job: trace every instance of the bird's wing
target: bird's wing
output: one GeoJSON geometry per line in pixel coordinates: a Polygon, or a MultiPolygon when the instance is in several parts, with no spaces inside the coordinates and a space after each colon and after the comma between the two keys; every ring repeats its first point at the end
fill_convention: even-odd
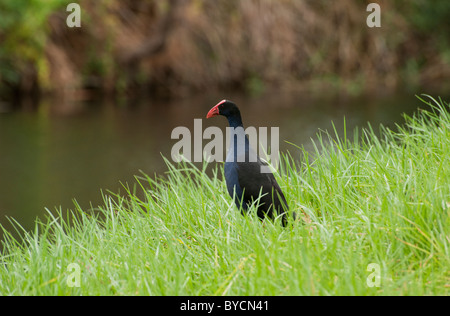
{"type": "Polygon", "coordinates": [[[240,186],[244,191],[244,201],[249,202],[258,198],[262,193],[263,195],[259,201],[261,206],[267,210],[273,203],[278,213],[287,207],[286,199],[285,198],[280,187],[272,173],[261,173],[261,162],[242,162],[238,164],[238,179],[240,186]]]}

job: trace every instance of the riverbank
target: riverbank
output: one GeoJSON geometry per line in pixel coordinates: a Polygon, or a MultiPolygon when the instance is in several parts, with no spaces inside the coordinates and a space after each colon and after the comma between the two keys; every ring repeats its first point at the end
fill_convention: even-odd
{"type": "Polygon", "coordinates": [[[23,241],[6,236],[0,260],[0,295],[13,295],[248,295],[448,295],[450,290],[449,262],[450,170],[450,117],[448,105],[424,96],[424,101],[432,107],[432,111],[420,111],[413,117],[405,117],[405,121],[396,132],[383,128],[379,138],[369,129],[339,138],[324,134],[315,142],[316,152],[309,155],[305,150],[303,163],[298,166],[286,156],[277,177],[291,208],[302,214],[301,220],[284,230],[278,222],[261,222],[254,216],[242,217],[228,196],[221,175],[221,165],[208,178],[202,170],[189,166],[169,166],[166,176],[157,181],[143,174],[135,188],[127,188],[127,196],[104,194],[104,206],[88,212],[76,206],[72,214],[49,215],[48,220],[37,224],[34,233],[23,232],[23,241]],[[143,191],[143,197],[137,197],[136,191],[143,191]]]}
{"type": "Polygon", "coordinates": [[[420,87],[422,91],[443,83],[450,77],[449,58],[449,2],[443,0],[431,2],[379,0],[381,27],[368,27],[368,3],[347,0],[337,2],[315,1],[237,1],[219,0],[214,2],[175,0],[138,2],[128,1],[79,1],[78,14],[80,25],[75,28],[68,20],[75,12],[68,10],[68,1],[56,0],[23,1],[5,0],[1,7],[7,19],[0,23],[0,95],[6,98],[17,97],[29,94],[50,93],[69,99],[90,98],[97,94],[134,97],[140,94],[155,96],[180,96],[212,89],[240,89],[256,94],[268,88],[322,90],[332,87],[353,95],[365,92],[392,91],[407,86],[420,87]]]}

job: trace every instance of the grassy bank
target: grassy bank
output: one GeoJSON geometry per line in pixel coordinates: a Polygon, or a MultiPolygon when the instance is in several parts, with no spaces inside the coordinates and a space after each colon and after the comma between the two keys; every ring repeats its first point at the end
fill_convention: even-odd
{"type": "Polygon", "coordinates": [[[279,224],[266,221],[262,224],[255,216],[241,217],[226,192],[219,165],[212,177],[207,177],[203,171],[190,166],[170,166],[166,177],[157,181],[145,176],[140,178],[136,190],[143,191],[140,198],[130,190],[125,197],[104,195],[104,205],[94,211],[85,212],[76,206],[73,215],[56,217],[50,215],[47,222],[37,224],[34,232],[25,234],[24,240],[6,239],[0,259],[0,295],[36,294],[87,295],[117,294],[187,295],[330,295],[395,295],[450,294],[450,157],[450,116],[447,105],[426,97],[426,102],[433,107],[433,111],[420,111],[414,118],[406,117],[406,122],[395,132],[383,128],[379,138],[370,130],[360,131],[352,141],[323,134],[315,142],[317,152],[306,154],[302,164],[298,165],[286,156],[278,176],[291,208],[301,213],[301,220],[285,230],[279,224]]]}

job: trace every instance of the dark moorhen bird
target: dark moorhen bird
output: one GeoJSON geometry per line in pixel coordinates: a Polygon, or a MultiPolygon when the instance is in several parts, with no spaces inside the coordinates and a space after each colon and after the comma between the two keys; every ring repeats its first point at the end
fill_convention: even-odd
{"type": "Polygon", "coordinates": [[[234,198],[236,205],[244,215],[250,206],[259,198],[257,206],[257,215],[261,219],[267,216],[272,219],[278,216],[281,216],[283,226],[287,226],[288,205],[280,187],[272,173],[263,173],[261,168],[266,165],[252,149],[244,130],[239,109],[233,102],[227,100],[223,100],[211,109],[206,116],[208,118],[219,115],[225,116],[228,120],[231,134],[230,141],[230,145],[224,167],[224,171],[228,193],[234,198]]]}

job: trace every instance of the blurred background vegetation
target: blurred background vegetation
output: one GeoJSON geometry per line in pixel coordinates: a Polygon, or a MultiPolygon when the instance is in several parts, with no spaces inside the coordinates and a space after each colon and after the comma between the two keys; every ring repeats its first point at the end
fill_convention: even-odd
{"type": "Polygon", "coordinates": [[[310,91],[322,91],[326,88],[337,88],[349,93],[387,91],[407,87],[437,87],[448,84],[447,80],[450,76],[450,0],[341,1],[309,0],[214,0],[120,0],[77,1],[81,7],[81,28],[68,28],[66,7],[72,1],[54,0],[1,0],[0,5],[0,94],[2,98],[12,98],[24,95],[56,94],[68,98],[87,98],[96,93],[128,95],[180,96],[208,89],[241,89],[255,94],[268,88],[303,89],[310,91]],[[366,7],[371,1],[381,5],[381,28],[368,28],[366,7]]]}

